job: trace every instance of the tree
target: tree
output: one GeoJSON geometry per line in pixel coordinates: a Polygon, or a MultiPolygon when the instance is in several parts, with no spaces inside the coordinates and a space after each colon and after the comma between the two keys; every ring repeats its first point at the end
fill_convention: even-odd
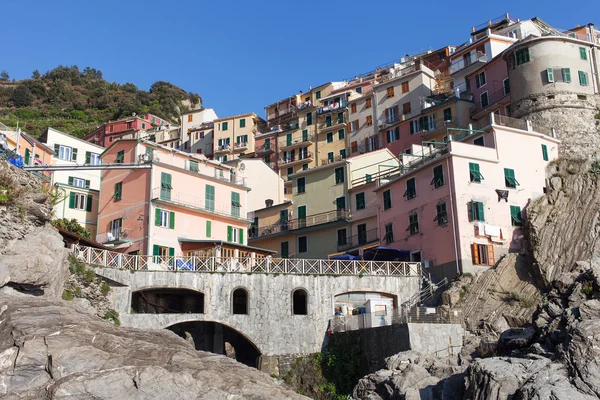
{"type": "Polygon", "coordinates": [[[10,78],[9,74],[6,70],[2,70],[2,72],[0,72],[0,81],[9,82],[10,80],[10,78]]]}
{"type": "Polygon", "coordinates": [[[31,105],[34,99],[34,97],[28,87],[22,84],[20,84],[15,90],[12,95],[11,100],[16,107],[27,107],[31,105]]]}
{"type": "Polygon", "coordinates": [[[91,233],[79,224],[77,220],[73,219],[69,220],[65,218],[55,219],[57,220],[52,221],[52,225],[56,227],[70,232],[85,238],[91,239],[91,233]]]}
{"type": "Polygon", "coordinates": [[[38,71],[37,69],[33,71],[32,76],[33,79],[37,79],[41,77],[39,70],[38,71]]]}

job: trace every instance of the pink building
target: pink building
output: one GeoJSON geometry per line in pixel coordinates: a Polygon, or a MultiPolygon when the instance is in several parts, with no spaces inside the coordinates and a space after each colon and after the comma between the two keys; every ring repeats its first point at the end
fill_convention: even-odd
{"type": "Polygon", "coordinates": [[[202,256],[242,257],[251,253],[264,254],[268,253],[247,246],[247,232],[250,222],[247,218],[247,194],[249,189],[244,185],[244,179],[235,176],[230,167],[212,161],[201,155],[185,153],[146,141],[130,140],[120,140],[114,142],[101,156],[103,163],[140,163],[136,168],[103,170],[101,184],[97,240],[129,254],[149,254],[163,256],[197,255],[202,256]]]}
{"type": "Polygon", "coordinates": [[[510,87],[506,62],[501,53],[489,62],[481,65],[466,76],[467,87],[472,95],[474,105],[470,107],[469,114],[473,120],[477,120],[487,117],[491,111],[499,115],[510,116],[510,87]]]}
{"type": "Polygon", "coordinates": [[[114,140],[121,139],[133,139],[137,138],[137,132],[144,130],[149,130],[155,127],[162,126],[169,126],[169,122],[151,114],[144,114],[137,116],[133,116],[115,121],[109,121],[102,125],[82,138],[90,142],[104,147],[108,147],[112,144],[114,140]]]}
{"type": "Polygon", "coordinates": [[[448,143],[424,148],[414,144],[412,160],[404,160],[404,166],[391,178],[378,177],[377,200],[379,230],[383,245],[410,251],[412,260],[424,262],[424,266],[434,275],[452,277],[461,272],[474,272],[481,268],[492,266],[504,253],[520,251],[522,244],[522,211],[529,202],[544,194],[547,164],[558,156],[559,139],[533,131],[530,122],[491,114],[485,127],[480,130],[451,135],[448,143]]]}
{"type": "Polygon", "coordinates": [[[281,130],[274,126],[269,132],[264,133],[260,133],[255,136],[255,150],[253,156],[255,158],[260,158],[275,171],[279,171],[278,164],[278,134],[281,130]]]}

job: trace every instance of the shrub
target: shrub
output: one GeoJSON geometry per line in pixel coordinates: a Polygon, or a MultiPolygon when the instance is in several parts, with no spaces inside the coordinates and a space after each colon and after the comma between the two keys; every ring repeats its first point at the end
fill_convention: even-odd
{"type": "Polygon", "coordinates": [[[109,293],[111,289],[110,287],[106,282],[102,282],[100,289],[102,294],[105,296],[109,293]]]}
{"type": "Polygon", "coordinates": [[[119,314],[118,312],[112,309],[110,309],[106,311],[103,318],[106,320],[109,320],[113,322],[115,324],[114,325],[118,326],[120,325],[119,314]]]}
{"type": "Polygon", "coordinates": [[[590,296],[593,292],[593,283],[588,281],[586,282],[584,282],[584,283],[581,290],[582,290],[582,292],[588,296],[590,296]]]}
{"type": "Polygon", "coordinates": [[[73,293],[75,297],[81,297],[81,287],[77,286],[77,288],[76,286],[73,293]]]}
{"type": "Polygon", "coordinates": [[[70,263],[69,268],[71,274],[79,275],[83,275],[85,273],[86,269],[84,264],[77,260],[77,259],[74,255],[70,255],[69,260],[70,263]]]}
{"type": "Polygon", "coordinates": [[[70,301],[74,299],[73,294],[70,290],[66,289],[63,291],[62,298],[64,300],[70,301]]]}
{"type": "Polygon", "coordinates": [[[91,282],[95,280],[96,276],[95,271],[91,270],[93,269],[89,269],[85,271],[85,278],[87,282],[91,282]]]}

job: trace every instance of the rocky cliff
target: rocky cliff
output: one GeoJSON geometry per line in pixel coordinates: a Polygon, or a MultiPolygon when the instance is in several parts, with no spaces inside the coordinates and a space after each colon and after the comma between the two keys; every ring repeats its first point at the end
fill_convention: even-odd
{"type": "Polygon", "coordinates": [[[146,331],[118,327],[98,317],[95,311],[72,302],[60,300],[69,274],[68,251],[64,249],[61,237],[47,222],[51,216],[47,196],[42,197],[41,185],[30,175],[9,165],[0,158],[0,195],[11,194],[1,198],[0,223],[0,374],[0,399],[165,399],[169,398],[194,399],[300,399],[304,397],[285,389],[278,381],[255,369],[247,367],[227,357],[196,351],[193,345],[166,330],[146,331]]]}

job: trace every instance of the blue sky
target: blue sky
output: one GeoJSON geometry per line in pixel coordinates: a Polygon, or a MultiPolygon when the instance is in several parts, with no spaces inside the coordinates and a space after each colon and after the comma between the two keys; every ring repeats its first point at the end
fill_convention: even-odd
{"type": "Polygon", "coordinates": [[[28,78],[36,68],[42,73],[60,64],[101,69],[106,80],[121,83],[131,82],[144,90],[157,80],[168,81],[203,97],[205,107],[213,107],[220,117],[252,111],[264,117],[264,106],[302,90],[330,81],[342,80],[373,69],[377,65],[398,59],[406,54],[463,43],[469,38],[470,27],[507,13],[522,19],[537,16],[558,28],[567,29],[592,22],[600,23],[589,18],[600,17],[600,0],[583,2],[584,7],[571,7],[563,1],[551,0],[459,1],[318,1],[281,1],[102,0],[93,2],[78,0],[0,0],[2,16],[0,70],[5,69],[16,79],[28,78]]]}

